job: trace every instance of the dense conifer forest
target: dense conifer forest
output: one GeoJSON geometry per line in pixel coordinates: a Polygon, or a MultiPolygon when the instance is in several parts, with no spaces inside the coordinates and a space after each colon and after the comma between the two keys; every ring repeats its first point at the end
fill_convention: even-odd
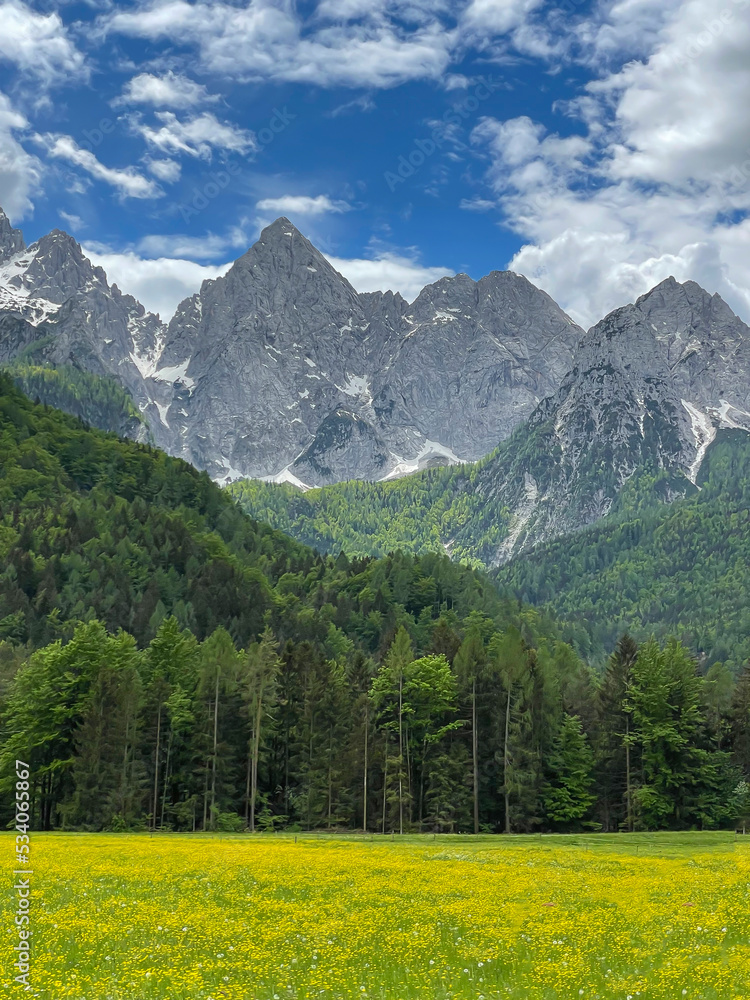
{"type": "Polygon", "coordinates": [[[103,433],[23,396],[8,377],[0,376],[0,786],[10,789],[17,758],[31,765],[34,829],[366,829],[372,832],[707,828],[740,823],[750,808],[750,671],[697,663],[676,639],[616,640],[604,671],[593,670],[588,630],[501,594],[486,576],[440,555],[392,553],[379,559],[318,553],[249,517],[204,474],[150,447],[103,433]]]}
{"type": "Polygon", "coordinates": [[[616,510],[589,529],[546,544],[500,568],[494,575],[500,588],[566,618],[588,622],[595,648],[607,650],[623,630],[630,630],[638,637],[678,635],[706,666],[721,661],[737,674],[750,655],[750,582],[747,571],[750,560],[750,435],[741,430],[721,430],[708,450],[697,480],[697,489],[691,496],[668,505],[658,501],[659,476],[637,476],[621,493],[616,510]]]}
{"type": "Polygon", "coordinates": [[[55,366],[34,361],[35,350],[19,356],[6,370],[20,389],[32,399],[65,411],[98,428],[123,436],[144,439],[150,438],[150,433],[142,415],[128,392],[114,379],[90,373],[68,365],[55,366]]]}
{"type": "MultiPolygon", "coordinates": [[[[624,486],[609,514],[591,527],[542,544],[509,560],[491,573],[502,591],[527,603],[543,607],[564,620],[582,622],[591,633],[591,658],[602,666],[620,634],[628,630],[639,640],[676,634],[705,663],[723,662],[737,673],[750,655],[750,582],[745,568],[750,562],[750,435],[740,430],[720,430],[706,454],[695,486],[683,477],[680,483],[662,469],[639,468],[624,486]],[[667,503],[676,491],[681,498],[667,503]]],[[[303,493],[295,487],[243,480],[228,488],[245,510],[318,550],[377,555],[402,547],[418,554],[445,551],[447,538],[451,556],[477,566],[492,562],[509,529],[508,514],[472,491],[471,485],[483,462],[471,468],[431,470],[388,483],[349,482],[303,493]]],[[[544,455],[523,451],[530,462],[543,463],[544,455]]],[[[494,456],[503,456],[505,445],[494,456]]]]}

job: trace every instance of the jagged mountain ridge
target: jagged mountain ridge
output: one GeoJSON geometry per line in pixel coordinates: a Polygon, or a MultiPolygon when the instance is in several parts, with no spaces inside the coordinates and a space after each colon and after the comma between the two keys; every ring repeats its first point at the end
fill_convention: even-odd
{"type": "Polygon", "coordinates": [[[34,359],[54,365],[70,365],[93,374],[113,377],[128,390],[143,411],[150,403],[144,375],[157,353],[163,336],[163,324],[131,296],[122,293],[116,285],[110,285],[103,269],[92,264],[72,237],[57,229],[26,248],[20,230],[14,230],[0,209],[0,361],[10,361],[22,351],[35,347],[34,359]]]}
{"type": "Polygon", "coordinates": [[[750,330],[718,295],[710,295],[694,282],[679,283],[670,277],[632,304],[616,310],[591,329],[578,348],[573,367],[558,391],[538,406],[517,442],[509,441],[475,478],[474,485],[480,495],[512,512],[509,536],[489,558],[495,566],[528,547],[594,523],[613,508],[624,485],[640,469],[660,474],[662,499],[670,500],[693,491],[700,466],[719,427],[750,429],[750,330]]]}
{"type": "Polygon", "coordinates": [[[635,489],[642,503],[668,502],[695,492],[699,471],[719,428],[750,430],[750,330],[717,295],[711,296],[692,281],[681,285],[671,277],[633,304],[614,311],[580,339],[571,369],[561,384],[493,453],[472,467],[445,471],[439,478],[422,475],[391,490],[363,483],[354,491],[346,484],[326,488],[298,502],[291,496],[282,503],[265,489],[239,487],[233,491],[248,511],[332,552],[343,546],[358,554],[373,554],[402,546],[417,553],[440,546],[457,558],[480,562],[489,567],[499,566],[546,541],[573,533],[618,510],[624,496],[635,489]],[[412,508],[409,518],[393,519],[402,504],[412,508]]]}
{"type": "Polygon", "coordinates": [[[427,286],[411,306],[392,292],[359,295],[314,246],[284,218],[264,230],[259,241],[221,278],[204,283],[199,293],[182,304],[169,325],[156,379],[178,372],[171,402],[165,393],[159,400],[170,434],[168,448],[220,477],[223,473],[291,480],[315,485],[355,478],[378,480],[438,461],[476,460],[497,445],[561,380],[570,365],[573,344],[582,333],[548,297],[517,274],[496,272],[476,283],[463,274],[427,286]]]}
{"type": "MultiPolygon", "coordinates": [[[[477,282],[461,274],[426,287],[412,305],[393,292],[360,294],[286,218],[275,221],[227,273],[185,300],[167,325],[107,281],[104,271],[91,265],[72,238],[57,230],[26,249],[21,235],[0,211],[0,314],[23,320],[38,332],[43,359],[114,377],[128,389],[149,422],[155,443],[225,481],[243,475],[315,485],[353,478],[377,480],[437,464],[477,460],[508,435],[561,381],[571,364],[573,348],[582,332],[543,291],[513,272],[494,272],[477,282]]],[[[0,351],[11,358],[35,339],[30,326],[18,326],[0,341],[0,351]]]]}

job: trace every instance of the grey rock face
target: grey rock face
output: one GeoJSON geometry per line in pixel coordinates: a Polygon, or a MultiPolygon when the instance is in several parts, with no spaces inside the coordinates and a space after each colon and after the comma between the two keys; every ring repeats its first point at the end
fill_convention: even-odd
{"type": "Polygon", "coordinates": [[[587,526],[610,511],[623,487],[638,469],[647,468],[661,475],[663,495],[668,501],[693,490],[703,458],[719,426],[750,428],[750,330],[717,295],[711,296],[692,281],[681,285],[670,277],[634,304],[614,311],[582,338],[573,366],[556,393],[540,403],[520,436],[511,439],[479,473],[475,487],[496,510],[503,506],[514,513],[510,535],[490,558],[495,565],[539,542],[587,526]]]}
{"type": "Polygon", "coordinates": [[[558,387],[571,362],[573,347],[582,333],[547,296],[517,274],[496,272],[477,283],[462,274],[427,287],[412,306],[393,292],[360,295],[288,221],[282,218],[262,232],[260,239],[222,278],[204,283],[199,294],[182,303],[171,323],[150,391],[159,408],[161,426],[154,430],[159,442],[217,477],[293,478],[310,485],[355,478],[380,479],[442,461],[475,460],[488,452],[532,411],[541,398],[558,387]]]}
{"type": "Polygon", "coordinates": [[[357,479],[380,480],[391,468],[391,456],[388,448],[371,425],[350,411],[340,408],[326,417],[318,429],[314,440],[294,462],[290,470],[301,482],[313,482],[322,484],[339,482],[349,477],[349,470],[354,466],[358,471],[357,479]]]}
{"type": "Polygon", "coordinates": [[[556,390],[572,361],[573,347],[582,333],[545,294],[518,275],[497,271],[476,283],[463,274],[428,286],[411,306],[397,293],[358,294],[302,234],[283,217],[269,227],[223,278],[208,282],[181,304],[167,327],[108,281],[104,271],[91,265],[74,239],[56,230],[28,248],[4,215],[0,216],[0,311],[30,324],[3,335],[6,356],[34,341],[32,329],[39,331],[38,357],[55,364],[72,364],[96,374],[115,376],[129,391],[148,419],[156,444],[223,479],[245,476],[291,479],[311,486],[351,478],[380,479],[441,463],[478,459],[530,414],[539,400],[556,390]]]}
{"type": "Polygon", "coordinates": [[[664,282],[636,303],[614,312],[585,335],[544,292],[513,272],[494,272],[477,282],[462,274],[428,285],[411,305],[394,292],[359,294],[288,220],[279,218],[222,278],[208,282],[180,305],[168,326],[107,280],[68,235],[56,230],[29,247],[0,211],[0,362],[36,344],[38,358],[114,377],[132,393],[149,422],[156,444],[223,479],[252,476],[318,485],[353,478],[378,480],[429,466],[482,458],[529,419],[518,446],[512,438],[475,481],[491,506],[498,500],[519,514],[516,533],[497,558],[529,541],[588,523],[609,509],[622,485],[644,461],[669,470],[688,488],[719,425],[750,428],[750,339],[747,328],[718,296],[711,296],[693,283],[664,282]],[[545,461],[530,467],[531,452],[545,461]]]}
{"type": "MultiPolygon", "coordinates": [[[[134,399],[145,409],[150,403],[144,377],[163,341],[164,327],[158,317],[148,313],[132,296],[122,294],[115,284],[110,287],[104,270],[92,265],[75,240],[63,232],[55,230],[27,248],[17,231],[3,227],[4,214],[0,219],[0,247],[5,247],[0,265],[0,315],[20,318],[37,331],[38,350],[34,352],[35,359],[55,364],[71,364],[95,374],[113,376],[131,392],[134,399]]],[[[33,343],[27,328],[20,348],[33,343]]]]}
{"type": "Polygon", "coordinates": [[[25,249],[25,245],[21,231],[13,228],[10,221],[0,207],[0,263],[25,249]]]}
{"type": "Polygon", "coordinates": [[[400,335],[391,359],[373,379],[374,407],[384,424],[388,423],[396,433],[398,445],[408,451],[414,428],[423,438],[438,441],[464,460],[475,460],[487,454],[533,411],[535,406],[558,387],[571,365],[573,348],[583,333],[544,292],[513,272],[493,272],[476,283],[464,273],[427,286],[403,315],[400,335]]]}
{"type": "Polygon", "coordinates": [[[156,428],[157,439],[166,438],[170,449],[217,476],[225,473],[258,477],[272,475],[289,466],[313,442],[318,428],[347,398],[347,372],[361,370],[362,339],[368,327],[356,292],[287,220],[282,219],[264,231],[260,239],[223,277],[203,284],[200,293],[181,305],[167,330],[165,346],[152,380],[155,399],[164,392],[162,428],[156,428]]]}
{"type": "Polygon", "coordinates": [[[6,364],[14,360],[20,352],[38,342],[42,328],[35,327],[20,317],[11,313],[0,312],[0,365],[6,364]]]}

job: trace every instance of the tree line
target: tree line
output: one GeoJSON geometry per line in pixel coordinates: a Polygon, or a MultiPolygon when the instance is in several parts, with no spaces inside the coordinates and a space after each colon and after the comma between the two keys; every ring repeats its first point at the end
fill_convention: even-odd
{"type": "Polygon", "coordinates": [[[79,624],[71,637],[34,651],[19,667],[2,702],[1,782],[9,787],[17,758],[31,765],[33,829],[273,830],[358,829],[375,833],[705,829],[746,821],[750,803],[750,666],[736,680],[720,668],[702,677],[688,652],[678,641],[636,643],[622,636],[601,678],[588,670],[564,642],[545,640],[532,647],[517,626],[499,629],[488,615],[473,611],[462,621],[444,607],[426,631],[400,624],[382,657],[369,656],[339,633],[321,648],[310,642],[280,641],[269,624],[242,650],[221,626],[201,642],[170,615],[143,650],[127,632],[109,633],[98,620],[79,624]]]}

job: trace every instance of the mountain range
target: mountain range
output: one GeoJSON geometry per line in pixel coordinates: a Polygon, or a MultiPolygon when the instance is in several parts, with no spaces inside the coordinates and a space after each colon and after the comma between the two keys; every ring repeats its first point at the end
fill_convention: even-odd
{"type": "Polygon", "coordinates": [[[313,486],[355,478],[381,480],[430,465],[479,460],[531,413],[540,400],[556,390],[569,369],[581,331],[546,294],[512,272],[494,272],[477,282],[465,275],[449,276],[424,289],[412,304],[392,292],[359,294],[287,219],[277,219],[223,277],[207,282],[164,323],[108,281],[103,270],[92,265],[72,238],[57,230],[27,248],[19,231],[0,213],[0,361],[9,361],[23,351],[53,365],[68,364],[117,381],[129,391],[148,424],[154,443],[224,481],[246,476],[313,486]]]}
{"type": "Polygon", "coordinates": [[[719,429],[750,430],[750,330],[721,299],[692,282],[666,281],[584,332],[542,291],[516,273],[498,270],[477,281],[462,273],[427,286],[411,304],[392,291],[360,294],[286,218],[277,219],[224,276],[204,283],[166,323],[112,284],[69,235],[57,230],[29,246],[0,210],[0,363],[12,366],[25,389],[107,428],[153,443],[227,484],[250,512],[325,550],[341,547],[366,554],[401,547],[415,551],[438,550],[490,568],[617,512],[623,496],[648,479],[653,500],[669,502],[695,494],[702,465],[719,429]],[[132,404],[119,423],[112,415],[124,390],[132,404]]]}

